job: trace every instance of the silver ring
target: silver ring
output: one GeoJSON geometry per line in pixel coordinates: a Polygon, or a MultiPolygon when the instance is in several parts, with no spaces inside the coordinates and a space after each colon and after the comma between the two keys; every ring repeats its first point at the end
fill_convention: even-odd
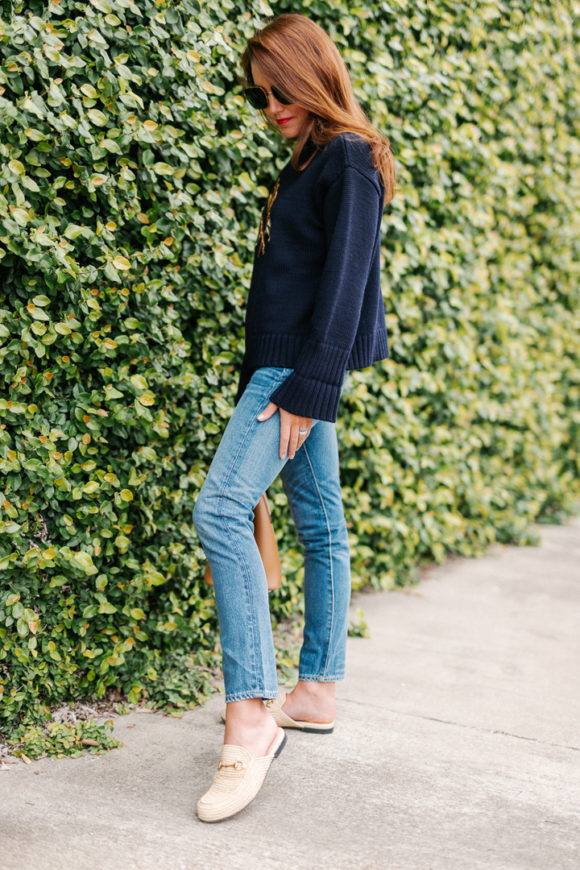
{"type": "Polygon", "coordinates": [[[308,429],[306,428],[304,429],[299,429],[299,435],[303,435],[308,434],[308,429]]]}

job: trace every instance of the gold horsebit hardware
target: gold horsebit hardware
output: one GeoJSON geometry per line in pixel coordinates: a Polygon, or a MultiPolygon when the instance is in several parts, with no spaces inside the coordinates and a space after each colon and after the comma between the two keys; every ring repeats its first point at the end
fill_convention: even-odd
{"type": "Polygon", "coordinates": [[[226,764],[220,761],[218,764],[218,771],[224,768],[232,768],[236,770],[241,770],[245,769],[245,765],[243,762],[239,761],[230,764],[226,764]]]}

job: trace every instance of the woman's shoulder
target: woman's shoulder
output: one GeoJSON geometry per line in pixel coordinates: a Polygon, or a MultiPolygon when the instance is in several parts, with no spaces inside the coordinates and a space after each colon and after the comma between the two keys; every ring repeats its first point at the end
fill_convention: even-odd
{"type": "Polygon", "coordinates": [[[324,149],[323,153],[325,157],[326,168],[328,175],[338,177],[348,168],[352,168],[364,175],[376,185],[380,185],[378,169],[373,164],[373,151],[366,139],[356,133],[350,132],[343,132],[334,137],[324,149]]]}

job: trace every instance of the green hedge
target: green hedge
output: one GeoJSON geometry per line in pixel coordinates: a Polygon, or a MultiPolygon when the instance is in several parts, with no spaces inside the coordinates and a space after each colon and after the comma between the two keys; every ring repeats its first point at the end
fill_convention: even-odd
{"type": "MultiPolygon", "coordinates": [[[[242,350],[243,315],[258,217],[270,184],[288,157],[288,145],[275,139],[241,98],[237,62],[245,39],[273,12],[298,11],[312,16],[330,32],[347,61],[360,101],[393,143],[399,187],[384,216],[384,288],[393,357],[373,369],[351,374],[339,424],[355,584],[382,587],[410,581],[421,563],[455,553],[479,555],[491,541],[529,541],[531,522],[566,516],[578,498],[578,218],[580,150],[576,141],[578,66],[571,3],[393,0],[350,6],[344,2],[280,2],[111,0],[16,2],[0,25],[0,378],[0,470],[3,482],[0,520],[0,732],[14,743],[46,721],[54,704],[119,691],[133,701],[186,707],[208,691],[216,653],[216,620],[212,594],[202,583],[203,557],[191,523],[191,509],[231,407],[242,350]]],[[[272,597],[275,618],[299,611],[300,557],[277,484],[272,492],[286,575],[284,589],[272,597]]]]}

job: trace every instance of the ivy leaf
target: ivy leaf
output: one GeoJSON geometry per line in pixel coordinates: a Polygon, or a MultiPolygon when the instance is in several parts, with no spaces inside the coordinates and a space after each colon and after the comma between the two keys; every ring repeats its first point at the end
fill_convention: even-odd
{"type": "Polygon", "coordinates": [[[12,173],[23,176],[25,173],[25,168],[23,163],[19,160],[15,159],[8,160],[8,167],[12,173]]]}
{"type": "Polygon", "coordinates": [[[71,554],[71,561],[88,575],[97,574],[98,570],[95,566],[89,553],[82,551],[78,551],[71,554]]]}
{"type": "Polygon", "coordinates": [[[97,99],[98,95],[98,91],[89,83],[85,83],[79,87],[83,94],[92,99],[97,99]]]}
{"type": "Polygon", "coordinates": [[[131,269],[131,263],[126,257],[118,255],[114,258],[112,262],[116,270],[125,271],[131,269]]]}
{"type": "Polygon", "coordinates": [[[94,124],[98,126],[104,126],[107,124],[108,120],[107,116],[101,111],[93,108],[88,110],[87,115],[92,122],[94,124]]]}

